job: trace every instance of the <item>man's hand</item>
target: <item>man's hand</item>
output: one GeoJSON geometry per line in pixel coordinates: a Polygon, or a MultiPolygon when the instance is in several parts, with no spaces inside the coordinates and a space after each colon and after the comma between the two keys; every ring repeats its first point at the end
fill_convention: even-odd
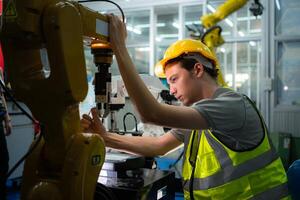
{"type": "Polygon", "coordinates": [[[92,119],[89,115],[85,114],[82,117],[81,121],[81,125],[83,129],[84,132],[95,133],[100,134],[98,135],[103,136],[107,133],[105,128],[101,122],[98,116],[96,108],[93,108],[91,109],[92,119]]]}
{"type": "Polygon", "coordinates": [[[121,21],[119,17],[112,14],[110,14],[108,15],[109,21],[109,31],[110,43],[113,50],[116,53],[119,48],[120,50],[120,47],[126,47],[125,41],[127,37],[126,25],[121,21]]]}

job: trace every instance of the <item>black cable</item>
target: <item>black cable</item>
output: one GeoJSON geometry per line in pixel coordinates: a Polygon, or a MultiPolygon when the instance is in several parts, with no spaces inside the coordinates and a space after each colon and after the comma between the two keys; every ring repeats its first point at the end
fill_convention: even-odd
{"type": "Polygon", "coordinates": [[[128,112],[124,115],[123,120],[123,125],[125,133],[127,130],[125,121],[127,116],[129,115],[133,116],[133,117],[135,121],[135,128],[137,133],[138,131],[137,124],[137,120],[135,116],[135,115],[130,112],[128,112]]]}
{"type": "Polygon", "coordinates": [[[78,3],[82,3],[93,2],[101,1],[104,2],[108,2],[114,4],[120,11],[122,16],[122,20],[125,24],[125,16],[123,11],[121,7],[116,3],[112,1],[108,0],[79,0],[78,3]]]}
{"type": "Polygon", "coordinates": [[[0,84],[2,88],[5,92],[5,93],[10,99],[25,115],[26,116],[35,124],[39,125],[41,127],[41,131],[38,138],[37,137],[36,142],[20,160],[10,169],[6,176],[7,179],[19,166],[31,153],[36,147],[39,143],[41,139],[44,132],[44,126],[41,124],[36,120],[24,109],[21,106],[15,99],[13,96],[4,84],[2,80],[0,80],[0,84]]]}
{"type": "Polygon", "coordinates": [[[33,123],[37,123],[37,121],[24,109],[20,106],[20,105],[14,98],[10,92],[4,84],[2,80],[0,80],[0,84],[2,88],[8,96],[13,103],[29,118],[33,123]]]}
{"type": "Polygon", "coordinates": [[[19,166],[32,152],[38,145],[43,135],[44,131],[44,126],[42,124],[38,124],[41,126],[41,131],[38,138],[37,138],[35,143],[34,144],[20,160],[19,158],[19,160],[9,171],[6,176],[6,179],[10,178],[9,177],[19,166]]]}
{"type": "Polygon", "coordinates": [[[181,159],[184,153],[184,151],[182,151],[180,155],[178,157],[175,162],[169,165],[169,169],[174,168],[172,167],[176,167],[175,166],[181,159]]]}

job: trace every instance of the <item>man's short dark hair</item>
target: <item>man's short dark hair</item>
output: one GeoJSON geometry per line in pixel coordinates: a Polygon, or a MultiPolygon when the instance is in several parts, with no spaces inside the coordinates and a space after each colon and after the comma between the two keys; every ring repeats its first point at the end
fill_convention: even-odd
{"type": "Polygon", "coordinates": [[[195,58],[191,58],[190,56],[183,55],[178,57],[177,57],[168,61],[166,64],[166,65],[177,62],[184,68],[189,71],[191,71],[193,70],[196,63],[201,63],[204,67],[204,71],[206,71],[212,78],[217,79],[218,73],[218,69],[216,69],[215,65],[210,61],[211,65],[212,63],[212,68],[206,66],[200,62],[195,58]]]}

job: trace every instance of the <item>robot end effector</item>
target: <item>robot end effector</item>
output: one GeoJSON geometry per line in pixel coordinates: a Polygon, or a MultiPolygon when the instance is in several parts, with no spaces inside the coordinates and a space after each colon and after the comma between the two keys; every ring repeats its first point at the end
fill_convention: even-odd
{"type": "Polygon", "coordinates": [[[94,81],[95,100],[97,105],[96,105],[98,112],[99,117],[104,118],[108,115],[110,110],[111,94],[111,76],[110,69],[112,61],[113,53],[108,43],[100,43],[96,41],[96,42],[92,43],[91,46],[91,53],[93,54],[94,58],[94,62],[98,70],[95,74],[94,81]]]}
{"type": "Polygon", "coordinates": [[[99,118],[106,118],[109,114],[113,114],[115,110],[116,111],[124,107],[125,103],[125,97],[119,93],[123,93],[117,87],[117,92],[115,95],[112,90],[112,78],[110,70],[113,58],[113,52],[109,44],[110,43],[94,40],[91,45],[91,52],[94,57],[94,63],[98,70],[95,74],[94,79],[94,87],[96,107],[98,111],[99,118]]]}

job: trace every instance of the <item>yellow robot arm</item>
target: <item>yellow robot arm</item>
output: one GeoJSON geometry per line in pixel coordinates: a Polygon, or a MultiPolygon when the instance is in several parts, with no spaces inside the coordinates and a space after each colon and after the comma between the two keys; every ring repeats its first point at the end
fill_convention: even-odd
{"type": "MultiPolygon", "coordinates": [[[[224,43],[224,40],[221,34],[222,30],[223,29],[219,26],[215,26],[218,22],[222,20],[232,13],[244,6],[247,2],[249,0],[227,0],[224,4],[220,5],[215,12],[201,17],[201,21],[203,26],[206,30],[206,31],[202,36],[201,38],[202,42],[206,44],[215,55],[215,50],[216,48],[224,43]]],[[[224,79],[220,68],[219,63],[216,66],[219,71],[217,79],[218,79],[218,83],[222,86],[227,86],[224,79]]]]}
{"type": "Polygon", "coordinates": [[[108,22],[106,17],[83,6],[74,1],[60,0],[10,0],[4,2],[4,10],[11,11],[4,13],[1,34],[1,41],[3,48],[4,57],[10,83],[16,97],[27,105],[33,114],[44,126],[43,138],[36,148],[26,160],[24,169],[21,193],[21,199],[37,199],[41,200],[54,199],[91,200],[93,197],[98,175],[104,161],[105,153],[104,141],[97,134],[83,134],[80,127],[79,102],[83,100],[87,93],[87,81],[83,45],[83,37],[88,38],[92,41],[108,42],[108,22]],[[51,72],[49,78],[44,75],[40,52],[43,47],[47,50],[49,63],[51,72]]]}
{"type": "Polygon", "coordinates": [[[202,16],[201,18],[202,24],[205,28],[209,28],[213,26],[219,22],[220,21],[226,18],[227,16],[236,11],[242,7],[246,4],[248,0],[227,0],[224,4],[220,5],[214,13],[202,16]]]}

